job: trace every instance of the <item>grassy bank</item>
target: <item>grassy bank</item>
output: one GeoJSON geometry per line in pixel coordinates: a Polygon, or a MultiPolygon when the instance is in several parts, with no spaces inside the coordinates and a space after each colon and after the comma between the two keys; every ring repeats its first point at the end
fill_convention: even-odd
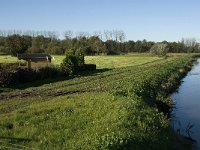
{"type": "MultiPolygon", "coordinates": [[[[172,83],[176,81],[170,80],[173,75],[181,75],[180,69],[187,67],[192,57],[190,55],[171,57],[165,59],[144,56],[143,63],[139,60],[130,66],[115,68],[111,65],[110,69],[104,69],[74,77],[66,80],[52,83],[47,83],[37,87],[31,87],[23,89],[14,89],[14,87],[6,92],[0,93],[0,142],[1,147],[28,149],[32,148],[39,149],[142,149],[189,149],[190,146],[172,132],[170,127],[170,123],[164,113],[159,111],[156,104],[160,101],[165,104],[169,104],[170,101],[166,100],[166,97],[159,97],[159,93],[164,92],[161,85],[166,86],[166,83],[172,83]],[[152,60],[146,62],[146,57],[152,60]]],[[[108,66],[106,63],[101,66],[108,66]]]]}

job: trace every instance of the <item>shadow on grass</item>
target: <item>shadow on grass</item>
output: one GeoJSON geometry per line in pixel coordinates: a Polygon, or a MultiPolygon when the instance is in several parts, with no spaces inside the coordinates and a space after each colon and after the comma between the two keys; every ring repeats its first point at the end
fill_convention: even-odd
{"type": "Polygon", "coordinates": [[[0,140],[6,140],[10,142],[14,142],[12,143],[17,142],[29,142],[33,140],[29,138],[18,138],[10,137],[6,137],[0,136],[0,140]]]}
{"type": "Polygon", "coordinates": [[[41,86],[45,84],[53,83],[63,81],[69,80],[77,77],[91,76],[95,76],[100,73],[102,73],[113,69],[109,69],[105,68],[107,69],[97,69],[94,71],[84,71],[77,73],[76,74],[65,77],[66,76],[49,79],[43,80],[37,80],[33,82],[21,83],[17,83],[13,85],[8,86],[4,88],[0,88],[0,93],[3,92],[8,92],[12,90],[19,89],[23,90],[24,89],[31,87],[37,87],[41,86]]]}
{"type": "Polygon", "coordinates": [[[107,68],[103,68],[105,69],[97,69],[93,71],[83,71],[78,73],[74,75],[76,78],[77,74],[79,76],[94,76],[100,73],[101,73],[112,70],[113,69],[107,68]]]}
{"type": "Polygon", "coordinates": [[[163,128],[161,132],[159,132],[156,136],[154,135],[150,140],[147,136],[146,138],[141,136],[141,138],[128,139],[125,144],[115,144],[109,147],[110,150],[184,150],[193,149],[191,148],[195,146],[195,141],[193,141],[190,139],[174,132],[171,128],[163,128]]]}

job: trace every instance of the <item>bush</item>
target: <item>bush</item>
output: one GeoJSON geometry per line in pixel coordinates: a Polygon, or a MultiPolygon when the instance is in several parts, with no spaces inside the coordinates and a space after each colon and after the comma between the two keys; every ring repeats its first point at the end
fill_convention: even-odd
{"type": "Polygon", "coordinates": [[[156,43],[158,44],[154,44],[150,50],[150,53],[160,56],[166,56],[166,55],[168,51],[168,45],[166,44],[160,43],[156,43]]]}
{"type": "Polygon", "coordinates": [[[17,82],[24,83],[33,81],[37,79],[37,72],[35,70],[29,69],[26,68],[26,69],[19,68],[17,73],[17,77],[16,82],[19,81],[17,82]]]}
{"type": "Polygon", "coordinates": [[[69,49],[71,50],[66,51],[66,57],[64,58],[62,64],[61,62],[61,67],[65,73],[66,74],[72,74],[78,71],[80,68],[81,67],[84,65],[84,55],[81,49],[77,49],[76,51],[73,49],[69,49]]]}
{"type": "Polygon", "coordinates": [[[18,64],[16,63],[14,64],[0,64],[0,87],[4,87],[10,85],[10,84],[19,83],[24,83],[31,82],[36,80],[40,80],[54,78],[62,76],[64,76],[64,74],[60,67],[58,68],[54,66],[50,66],[42,68],[36,71],[36,70],[29,69],[25,68],[26,69],[20,68],[18,68],[18,64]]]}
{"type": "Polygon", "coordinates": [[[37,73],[38,79],[44,79],[53,78],[61,76],[64,76],[64,74],[62,70],[58,67],[53,66],[49,66],[47,67],[46,67],[39,69],[37,73]]]}
{"type": "Polygon", "coordinates": [[[80,48],[76,50],[75,55],[77,60],[78,66],[83,66],[84,64],[84,54],[81,48],[80,48]]]}
{"type": "Polygon", "coordinates": [[[76,58],[74,49],[69,49],[71,50],[66,51],[66,57],[64,58],[62,63],[61,64],[62,69],[63,69],[66,74],[72,74],[77,70],[78,64],[77,58],[76,58]]]}
{"type": "Polygon", "coordinates": [[[37,79],[37,75],[36,71],[28,69],[24,69],[18,68],[18,64],[17,63],[14,63],[10,64],[0,64],[0,85],[1,87],[5,87],[5,86],[19,82],[22,83],[29,82],[33,81],[37,79]]]}
{"type": "Polygon", "coordinates": [[[0,46],[0,54],[4,54],[5,55],[9,53],[9,50],[4,46],[0,46]]]}
{"type": "Polygon", "coordinates": [[[16,80],[17,76],[17,68],[18,64],[0,64],[0,86],[3,87],[4,87],[12,83],[16,82],[17,78],[16,80]]]}
{"type": "Polygon", "coordinates": [[[55,78],[61,76],[65,75],[64,74],[61,69],[54,66],[49,66],[41,68],[40,69],[36,71],[31,69],[18,69],[18,80],[20,83],[24,83],[33,81],[38,80],[48,79],[55,78]]]}

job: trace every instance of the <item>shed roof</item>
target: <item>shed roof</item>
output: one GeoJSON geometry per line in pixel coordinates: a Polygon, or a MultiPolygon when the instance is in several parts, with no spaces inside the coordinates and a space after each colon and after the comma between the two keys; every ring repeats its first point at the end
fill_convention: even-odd
{"type": "Polygon", "coordinates": [[[51,55],[47,54],[43,54],[38,53],[34,54],[17,54],[18,59],[48,59],[46,58],[51,59],[52,58],[51,55]]]}

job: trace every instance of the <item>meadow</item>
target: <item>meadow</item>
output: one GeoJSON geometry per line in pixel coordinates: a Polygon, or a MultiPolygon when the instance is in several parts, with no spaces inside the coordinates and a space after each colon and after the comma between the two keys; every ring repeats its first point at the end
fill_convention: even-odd
{"type": "MultiPolygon", "coordinates": [[[[162,87],[166,87],[177,82],[181,75],[180,69],[188,70],[188,64],[192,59],[192,55],[171,56],[167,58],[148,56],[87,56],[85,60],[88,63],[93,63],[97,64],[97,70],[92,72],[71,76],[61,81],[53,82],[45,82],[39,85],[33,83],[20,86],[13,86],[2,89],[0,96],[0,148],[5,149],[88,149],[151,149],[155,150],[164,149],[191,149],[190,145],[172,131],[170,127],[170,121],[164,113],[157,106],[157,104],[169,105],[171,101],[162,87]]],[[[55,56],[54,64],[59,64],[62,60],[62,56],[55,56]]],[[[9,62],[9,57],[6,62],[9,62]]]]}
{"type": "MultiPolygon", "coordinates": [[[[117,55],[115,56],[85,56],[85,63],[88,64],[95,64],[97,65],[97,69],[112,68],[118,68],[123,67],[134,66],[143,64],[157,60],[163,58],[157,57],[152,57],[148,55],[117,55]]],[[[53,64],[59,65],[62,61],[64,58],[64,56],[54,55],[53,54],[54,59],[52,61],[53,64]]]]}
{"type": "Polygon", "coordinates": [[[21,61],[17,59],[19,58],[9,55],[0,55],[0,63],[15,63],[21,61]]]}
{"type": "MultiPolygon", "coordinates": [[[[163,58],[153,56],[145,55],[140,55],[136,54],[138,55],[126,55],[108,56],[85,56],[85,63],[88,64],[95,64],[97,65],[97,69],[112,68],[118,68],[123,67],[134,66],[139,65],[157,60],[161,59],[163,58]]],[[[0,63],[14,63],[19,61],[17,58],[9,55],[0,55],[0,63]]],[[[56,65],[60,65],[65,56],[63,55],[52,55],[53,59],[52,60],[52,64],[56,65]]],[[[24,60],[19,60],[22,61],[24,60]]]]}

